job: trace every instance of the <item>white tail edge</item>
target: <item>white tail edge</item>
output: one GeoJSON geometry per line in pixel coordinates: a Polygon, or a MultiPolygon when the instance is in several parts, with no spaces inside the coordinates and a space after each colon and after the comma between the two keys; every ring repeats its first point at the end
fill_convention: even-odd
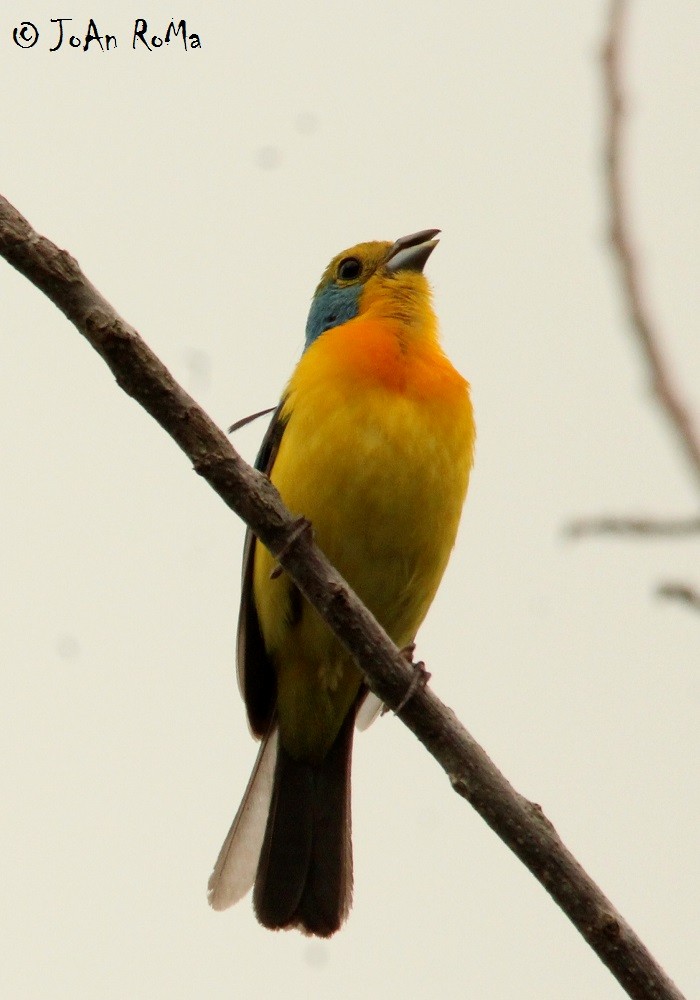
{"type": "Polygon", "coordinates": [[[263,741],[241,804],[222,847],[208,883],[208,901],[214,910],[223,910],[233,905],[246,895],[253,885],[264,837],[273,786],[278,740],[278,729],[276,725],[263,741]]]}

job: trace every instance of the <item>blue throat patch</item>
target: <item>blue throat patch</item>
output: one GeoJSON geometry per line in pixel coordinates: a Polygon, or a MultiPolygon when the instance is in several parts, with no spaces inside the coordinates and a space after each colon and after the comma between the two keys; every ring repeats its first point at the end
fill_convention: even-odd
{"type": "Polygon", "coordinates": [[[358,284],[339,288],[336,284],[328,284],[314,299],[309,314],[306,326],[305,350],[320,336],[326,331],[336,326],[340,325],[357,316],[359,309],[359,298],[363,286],[358,284]]]}

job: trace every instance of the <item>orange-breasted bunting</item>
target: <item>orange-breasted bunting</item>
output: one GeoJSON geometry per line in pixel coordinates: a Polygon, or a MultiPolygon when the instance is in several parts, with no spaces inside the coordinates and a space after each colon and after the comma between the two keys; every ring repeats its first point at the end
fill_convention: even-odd
{"type": "MultiPolygon", "coordinates": [[[[475,432],[468,384],[443,353],[424,269],[439,230],[426,230],[394,242],[364,242],[334,257],[315,292],[307,324],[305,348],[267,431],[256,463],[270,478],[291,512],[310,520],[319,546],[400,648],[412,643],[434,597],[454,543],[470,474],[475,432]]],[[[254,907],[261,924],[272,929],[295,927],[310,935],[329,936],[340,927],[352,903],[350,768],[354,722],[367,690],[357,665],[287,576],[275,571],[275,558],[249,531],[246,538],[238,638],[238,672],[251,730],[262,742],[253,773],[208,885],[210,904],[219,910],[235,903],[254,885],[254,907]]]]}

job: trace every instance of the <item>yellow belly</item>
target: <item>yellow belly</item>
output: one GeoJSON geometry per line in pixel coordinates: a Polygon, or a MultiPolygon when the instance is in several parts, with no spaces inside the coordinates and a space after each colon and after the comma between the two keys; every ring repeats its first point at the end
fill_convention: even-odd
{"type": "MultiPolygon", "coordinates": [[[[399,392],[373,381],[339,377],[306,377],[291,382],[286,413],[289,418],[271,476],[289,510],[310,520],[320,547],[399,647],[411,643],[431,603],[452,549],[467,487],[473,443],[473,427],[467,390],[430,400],[416,396],[409,388],[399,392]]],[[[305,757],[322,756],[331,744],[360,684],[360,673],[316,613],[304,601],[293,602],[289,578],[269,579],[274,560],[260,544],[255,557],[254,594],[263,636],[278,673],[278,710],[282,738],[292,752],[305,757]]]]}

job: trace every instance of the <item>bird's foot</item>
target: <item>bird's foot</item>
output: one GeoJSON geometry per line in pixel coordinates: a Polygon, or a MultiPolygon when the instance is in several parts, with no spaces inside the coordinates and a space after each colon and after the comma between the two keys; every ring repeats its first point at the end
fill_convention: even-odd
{"type": "MultiPolygon", "coordinates": [[[[279,555],[282,556],[286,555],[297,540],[307,533],[312,533],[312,524],[305,516],[300,516],[295,519],[290,528],[288,537],[279,555]]],[[[283,569],[282,565],[278,562],[270,573],[270,580],[276,579],[282,575],[283,569]]]]}
{"type": "Polygon", "coordinates": [[[411,643],[401,650],[401,655],[413,669],[413,674],[407,690],[399,705],[394,710],[394,714],[398,715],[403,709],[413,696],[417,690],[425,688],[430,679],[431,675],[427,670],[423,661],[413,662],[413,654],[415,650],[415,643],[411,643]]]}

